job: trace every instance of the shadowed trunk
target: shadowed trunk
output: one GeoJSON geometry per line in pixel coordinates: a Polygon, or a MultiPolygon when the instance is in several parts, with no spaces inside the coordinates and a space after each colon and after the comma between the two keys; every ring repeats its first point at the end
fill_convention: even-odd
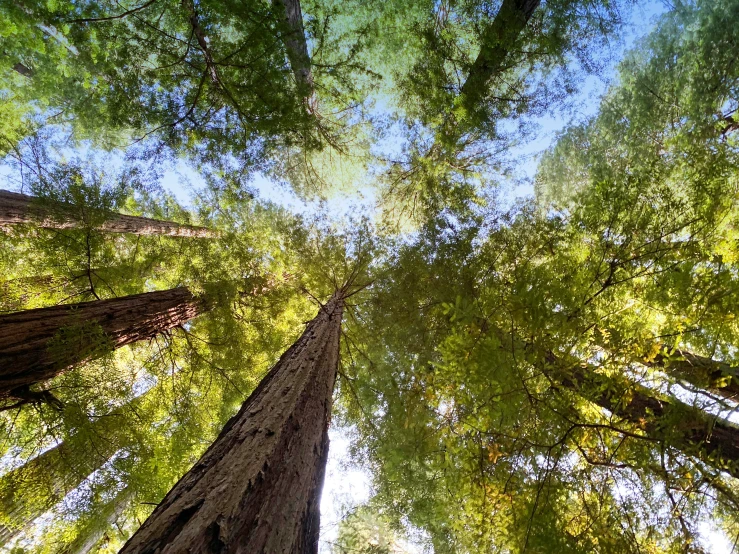
{"type": "Polygon", "coordinates": [[[195,465],[174,487],[138,531],[121,550],[122,554],[163,552],[174,553],[317,553],[319,531],[319,502],[328,450],[328,430],[332,393],[338,365],[340,329],[344,298],[344,290],[336,293],[309,324],[301,337],[284,354],[242,406],[238,414],[228,422],[217,439],[195,465]]]}
{"type": "Polygon", "coordinates": [[[33,70],[30,68],[19,62],[13,65],[13,70],[22,75],[30,79],[33,75],[33,70]]]}
{"type": "Polygon", "coordinates": [[[724,362],[719,362],[707,357],[697,355],[681,349],[677,349],[669,355],[664,354],[665,350],[671,352],[671,348],[662,346],[662,351],[652,359],[643,358],[637,361],[648,366],[660,369],[666,373],[684,381],[696,387],[704,389],[739,403],[739,369],[724,362]]]}
{"type": "Polygon", "coordinates": [[[461,89],[465,105],[469,111],[475,111],[486,94],[490,80],[504,68],[505,61],[535,10],[540,5],[540,0],[504,0],[495,18],[484,31],[481,40],[481,49],[471,68],[467,78],[461,89]]]}
{"type": "Polygon", "coordinates": [[[579,359],[567,364],[553,354],[548,352],[546,358],[555,371],[555,380],[584,398],[611,412],[615,416],[636,425],[648,438],[662,442],[689,455],[698,457],[705,463],[739,478],[739,426],[675,399],[666,400],[655,397],[653,392],[644,387],[632,384],[622,385],[613,379],[598,373],[593,366],[584,367],[579,359]]]}
{"type": "Polygon", "coordinates": [[[22,389],[55,376],[79,363],[100,357],[117,348],[149,338],[180,325],[209,309],[212,305],[206,297],[196,298],[185,286],[174,289],[145,293],[117,298],[29,310],[0,316],[0,396],[13,395],[13,389],[22,389]]]}
{"type": "Polygon", "coordinates": [[[63,442],[34,458],[22,466],[0,477],[0,512],[2,516],[0,523],[0,547],[19,535],[35,520],[49,510],[80,484],[92,473],[104,465],[117,450],[109,441],[101,441],[91,449],[89,443],[73,444],[63,442]]]}
{"type": "Polygon", "coordinates": [[[299,91],[311,109],[313,103],[314,87],[311,65],[304,28],[302,12],[299,0],[272,0],[272,4],[279,18],[283,21],[286,34],[284,40],[290,65],[299,91]]]}
{"type": "MultiPolygon", "coordinates": [[[[34,224],[44,228],[63,229],[84,227],[86,224],[80,210],[71,204],[57,203],[18,193],[0,190],[0,228],[21,224],[34,224]]],[[[102,231],[117,233],[128,233],[140,235],[159,235],[208,238],[216,236],[215,232],[207,228],[185,225],[173,222],[120,214],[113,212],[104,212],[105,220],[94,227],[102,231]]]]}

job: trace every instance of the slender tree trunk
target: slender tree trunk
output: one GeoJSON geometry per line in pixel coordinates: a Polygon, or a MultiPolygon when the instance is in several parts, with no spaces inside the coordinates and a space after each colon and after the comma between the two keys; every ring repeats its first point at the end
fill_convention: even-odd
{"type": "Polygon", "coordinates": [[[661,352],[653,358],[643,358],[637,361],[648,366],[658,368],[675,377],[693,385],[732,400],[739,403],[739,369],[723,362],[719,362],[707,357],[697,355],[685,350],[677,349],[670,355],[663,354],[664,350],[671,351],[670,347],[663,347],[661,352]]]}
{"type": "Polygon", "coordinates": [[[27,78],[31,78],[33,75],[33,70],[23,64],[19,62],[13,65],[13,70],[27,78]]]}
{"type": "Polygon", "coordinates": [[[471,68],[467,78],[461,89],[465,105],[469,110],[474,111],[485,96],[488,85],[492,78],[504,68],[504,64],[510,52],[536,9],[540,5],[540,0],[504,0],[495,18],[484,31],[481,40],[481,49],[471,68]]]}
{"type": "Polygon", "coordinates": [[[64,554],[89,554],[96,547],[110,527],[114,526],[132,500],[133,494],[131,490],[127,488],[118,493],[114,499],[104,506],[98,516],[98,521],[87,529],[87,533],[78,537],[68,548],[64,550],[64,554]]]}
{"type": "MultiPolygon", "coordinates": [[[[0,189],[0,228],[21,224],[34,224],[44,228],[63,229],[85,227],[85,222],[78,209],[69,204],[42,201],[35,197],[0,189]]],[[[173,222],[107,212],[105,221],[95,227],[102,231],[116,233],[128,233],[140,235],[162,235],[184,237],[212,237],[216,234],[208,228],[185,225],[173,222]]]]}
{"type": "Polygon", "coordinates": [[[169,329],[179,326],[210,308],[211,304],[207,297],[196,298],[185,286],[174,289],[145,293],[117,298],[29,310],[0,316],[0,395],[12,396],[14,389],[22,389],[55,376],[79,363],[99,357],[117,348],[153,337],[169,329]]]}
{"type": "Polygon", "coordinates": [[[107,441],[100,441],[95,448],[89,448],[89,443],[73,444],[66,442],[61,443],[0,478],[0,512],[2,516],[0,523],[0,547],[21,533],[35,520],[49,510],[80,484],[92,473],[104,465],[118,449],[107,441]]]}
{"type": "MultiPolygon", "coordinates": [[[[708,357],[701,356],[679,348],[675,349],[663,344],[654,344],[659,352],[655,355],[645,355],[645,351],[650,351],[649,347],[643,348],[641,355],[631,356],[627,360],[658,369],[675,378],[690,384],[699,389],[703,389],[715,394],[739,403],[739,367],[733,367],[728,363],[716,361],[708,357]]],[[[597,341],[598,346],[614,355],[620,355],[617,348],[605,341],[597,341]]],[[[614,344],[620,344],[618,340],[614,344]]]]}
{"type": "Polygon", "coordinates": [[[271,0],[277,14],[283,21],[286,34],[284,40],[290,65],[293,72],[298,89],[305,100],[312,106],[314,91],[313,75],[311,69],[311,63],[306,40],[301,7],[299,0],[271,0]]]}
{"type": "Polygon", "coordinates": [[[338,365],[339,345],[344,290],[336,293],[309,324],[301,337],[284,354],[222,431],[219,437],[189,472],[179,481],[138,531],[121,550],[121,554],[165,553],[317,553],[319,531],[319,501],[328,450],[328,430],[332,393],[338,365]]]}
{"type": "Polygon", "coordinates": [[[612,379],[596,372],[593,366],[583,367],[580,359],[567,363],[548,352],[547,360],[555,370],[556,380],[562,385],[641,429],[648,438],[662,442],[687,454],[698,457],[705,463],[739,478],[739,426],[674,399],[667,400],[657,398],[646,388],[632,384],[624,387],[612,379]]]}

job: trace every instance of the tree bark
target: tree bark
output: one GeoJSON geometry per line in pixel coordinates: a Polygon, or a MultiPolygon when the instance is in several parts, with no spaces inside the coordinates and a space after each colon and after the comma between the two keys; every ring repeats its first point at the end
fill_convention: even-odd
{"type": "MultiPolygon", "coordinates": [[[[21,224],[34,224],[43,228],[64,229],[85,227],[85,222],[78,210],[70,204],[41,201],[35,197],[0,189],[0,228],[21,224]]],[[[105,212],[106,220],[94,227],[102,231],[116,233],[128,233],[140,235],[165,235],[170,236],[207,238],[216,236],[215,232],[206,228],[181,224],[173,222],[120,214],[113,212],[105,212]]]]}
{"type": "Polygon", "coordinates": [[[664,350],[671,351],[669,347],[663,346],[661,351],[653,359],[641,358],[639,362],[648,366],[661,369],[665,372],[698,388],[702,388],[739,403],[739,368],[732,367],[729,363],[719,362],[707,357],[697,355],[685,350],[677,349],[670,355],[663,354],[664,350]]]}
{"type": "Polygon", "coordinates": [[[328,450],[328,430],[333,388],[337,372],[344,293],[342,289],[322,308],[295,344],[288,349],[224,428],[218,438],[189,472],[179,481],[138,531],[121,550],[121,554],[168,553],[317,553],[319,531],[319,501],[328,450]]]}
{"type": "Polygon", "coordinates": [[[647,437],[677,449],[690,456],[695,456],[717,469],[727,471],[733,476],[739,478],[739,426],[675,399],[666,400],[655,397],[651,391],[638,385],[621,386],[614,380],[597,372],[593,366],[583,367],[582,361],[574,360],[570,363],[565,362],[550,352],[545,357],[555,370],[556,381],[584,398],[609,411],[614,415],[636,425],[647,437]]]}
{"type": "Polygon", "coordinates": [[[485,95],[489,82],[503,67],[504,63],[515,43],[536,9],[540,5],[540,0],[504,0],[495,18],[484,31],[481,40],[481,49],[471,68],[467,78],[461,89],[465,106],[471,111],[475,111],[485,95]]]}
{"type": "Polygon", "coordinates": [[[286,32],[284,40],[290,65],[300,94],[311,107],[314,94],[314,87],[311,63],[306,40],[301,7],[299,0],[272,0],[272,4],[278,15],[283,21],[286,32]]]}
{"type": "Polygon", "coordinates": [[[0,548],[21,533],[35,520],[49,510],[80,484],[91,474],[105,464],[117,450],[109,441],[102,441],[91,449],[87,443],[77,444],[61,443],[0,478],[0,507],[3,515],[0,524],[0,548]]]}
{"type": "Polygon", "coordinates": [[[196,298],[185,286],[174,289],[145,293],[117,298],[22,311],[0,316],[0,396],[12,396],[13,389],[27,387],[53,377],[79,363],[97,358],[117,348],[153,337],[169,329],[179,326],[210,308],[211,304],[207,297],[196,298]]]}

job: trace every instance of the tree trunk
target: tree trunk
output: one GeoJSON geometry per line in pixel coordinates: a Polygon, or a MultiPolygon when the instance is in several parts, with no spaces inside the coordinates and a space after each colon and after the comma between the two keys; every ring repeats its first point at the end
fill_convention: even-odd
{"type": "Polygon", "coordinates": [[[643,358],[637,361],[651,367],[658,368],[673,376],[697,387],[702,388],[739,403],[739,369],[724,362],[719,362],[707,357],[700,356],[678,348],[670,355],[662,354],[666,350],[670,352],[671,348],[663,346],[661,351],[653,359],[643,358]]]}
{"type": "Polygon", "coordinates": [[[540,0],[504,0],[495,18],[484,31],[481,40],[481,49],[471,68],[467,78],[461,89],[464,103],[468,110],[475,111],[485,95],[489,82],[503,67],[505,61],[518,38],[536,9],[540,5],[540,0]]]}
{"type": "Polygon", "coordinates": [[[638,385],[623,386],[614,380],[596,372],[595,368],[589,365],[583,367],[581,360],[573,360],[568,364],[549,352],[546,357],[555,370],[555,379],[562,385],[641,429],[647,437],[677,449],[690,456],[696,456],[705,463],[739,478],[739,426],[675,399],[665,400],[656,398],[651,391],[638,385]]]}
{"type": "Polygon", "coordinates": [[[133,494],[129,489],[125,489],[117,494],[115,498],[105,505],[98,515],[99,517],[98,524],[90,527],[87,533],[78,537],[68,548],[64,550],[64,554],[89,554],[97,546],[108,530],[116,523],[131,501],[133,494]]]}
{"type": "Polygon", "coordinates": [[[89,443],[77,444],[61,443],[0,478],[0,508],[2,515],[0,522],[0,548],[22,532],[39,517],[45,513],[85,480],[88,476],[101,467],[110,459],[117,449],[108,441],[100,441],[95,448],[89,448],[89,443]]]}
{"type": "Polygon", "coordinates": [[[185,286],[174,289],[145,293],[117,298],[29,310],[0,316],[0,396],[13,396],[13,389],[21,389],[53,377],[79,363],[100,357],[117,348],[154,336],[184,323],[209,309],[212,305],[206,297],[196,298],[185,286]]]}
{"type": "MultiPolygon", "coordinates": [[[[21,224],[34,224],[44,228],[63,229],[84,227],[86,222],[74,205],[41,200],[35,197],[0,189],[0,228],[21,224]]],[[[217,234],[207,228],[185,225],[173,222],[120,214],[113,212],[105,212],[106,220],[94,227],[102,231],[116,233],[130,233],[140,235],[162,235],[184,237],[199,237],[204,238],[213,237],[217,234]]]]}
{"type": "Polygon", "coordinates": [[[328,450],[328,428],[333,390],[338,364],[340,332],[344,298],[343,288],[321,309],[294,345],[288,349],[242,406],[238,414],[228,422],[217,439],[196,464],[174,487],[143,525],[121,550],[121,554],[168,553],[284,553],[305,554],[317,552],[319,532],[319,501],[328,450]]]}
{"type": "Polygon", "coordinates": [[[302,12],[299,0],[272,0],[272,4],[277,14],[283,21],[286,34],[284,40],[290,65],[294,75],[298,89],[303,98],[308,102],[309,108],[312,107],[312,98],[314,94],[314,86],[310,60],[304,28],[302,12]]]}

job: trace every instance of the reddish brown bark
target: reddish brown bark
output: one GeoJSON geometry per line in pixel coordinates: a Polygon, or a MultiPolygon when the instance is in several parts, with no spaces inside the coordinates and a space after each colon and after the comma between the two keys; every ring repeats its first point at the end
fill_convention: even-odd
{"type": "MultiPolygon", "coordinates": [[[[84,219],[73,206],[61,203],[42,202],[34,197],[0,189],[0,228],[21,224],[34,224],[44,228],[64,229],[85,227],[84,219]]],[[[104,221],[95,227],[101,231],[117,233],[128,233],[142,235],[163,235],[183,237],[199,237],[204,238],[216,236],[214,232],[207,228],[185,225],[169,221],[165,221],[110,212],[106,212],[104,221]]]]}
{"type": "Polygon", "coordinates": [[[484,31],[481,40],[481,49],[471,68],[467,78],[461,89],[465,105],[472,111],[476,110],[478,105],[485,95],[490,80],[504,68],[504,63],[526,25],[540,3],[540,0],[504,0],[495,18],[484,31]]]}
{"type": "Polygon", "coordinates": [[[98,357],[116,348],[149,338],[187,322],[209,308],[208,298],[197,298],[185,287],[146,293],[117,298],[22,311],[0,316],[0,395],[12,395],[13,389],[25,387],[53,377],[76,364],[98,357]]]}
{"type": "Polygon", "coordinates": [[[328,449],[328,430],[332,392],[337,372],[343,297],[339,291],[322,309],[295,344],[289,348],[225,427],[218,438],[195,465],[174,487],[138,531],[121,550],[121,554],[186,553],[317,553],[319,526],[319,501],[328,449]]]}

